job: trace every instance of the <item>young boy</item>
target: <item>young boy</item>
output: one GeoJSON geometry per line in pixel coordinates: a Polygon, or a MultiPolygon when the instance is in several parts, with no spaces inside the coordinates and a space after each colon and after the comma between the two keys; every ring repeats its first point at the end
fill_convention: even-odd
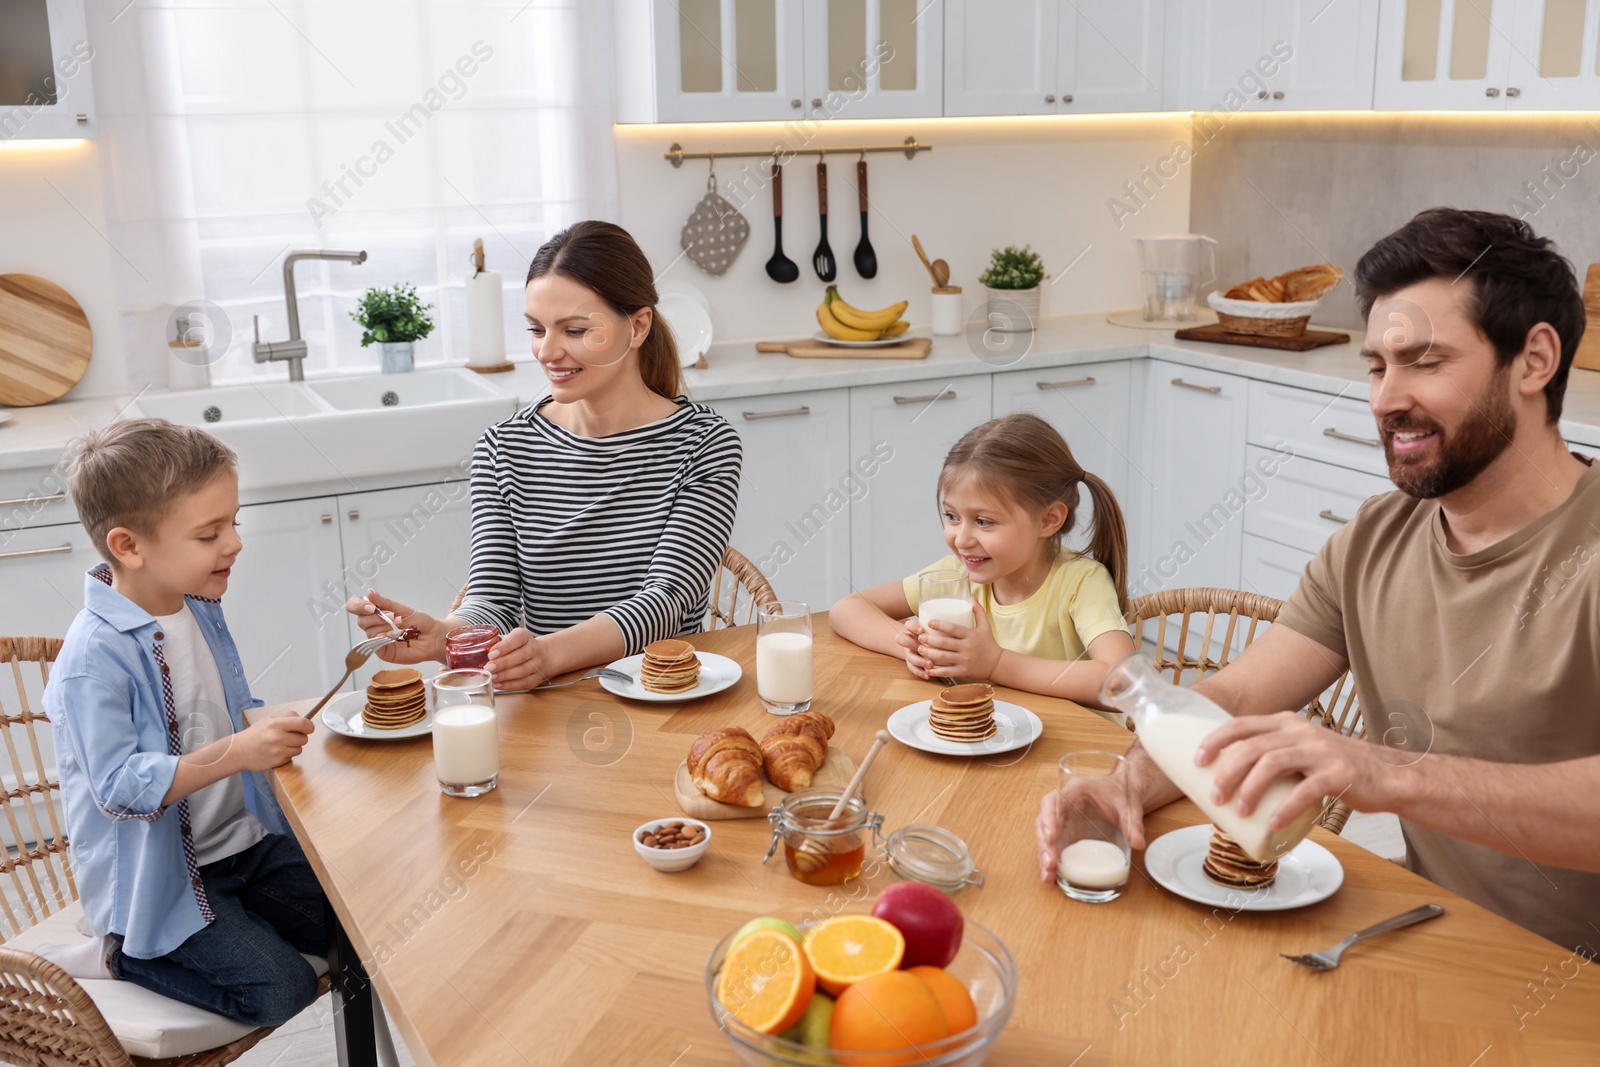
{"type": "Polygon", "coordinates": [[[71,497],[104,562],[88,572],[84,608],[69,629],[44,697],[53,726],[72,858],[86,916],[97,935],[111,935],[107,963],[114,975],[175,999],[254,1025],[280,1025],[312,1002],[318,978],[301,954],[327,956],[331,926],[326,898],[259,772],[286,764],[300,752],[314,726],[299,715],[285,714],[245,727],[242,711],[262,703],[253,699],[219,602],[242,544],[237,532],[238,486],[233,451],[206,432],[153,418],[114,424],[85,438],[71,471],[71,497]]]}

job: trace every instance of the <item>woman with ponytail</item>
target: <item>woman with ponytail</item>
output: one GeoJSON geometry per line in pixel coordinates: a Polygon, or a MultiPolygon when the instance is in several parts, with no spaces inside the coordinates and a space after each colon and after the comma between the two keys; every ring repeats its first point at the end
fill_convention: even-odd
{"type": "Polygon", "coordinates": [[[1110,666],[1134,650],[1127,623],[1127,535],[1121,510],[1107,484],[1078,465],[1060,434],[1039,416],[1020,412],[987,422],[964,435],[947,455],[936,489],[945,540],[952,553],[915,575],[851,594],[832,607],[829,620],[834,631],[863,647],[905,659],[911,672],[921,678],[972,678],[1097,706],[1100,683],[1110,666]],[[917,620],[919,576],[932,570],[966,570],[975,589],[973,627],[932,620],[925,627],[917,620]],[[1079,554],[1064,545],[1079,516],[1080,486],[1087,489],[1094,510],[1087,553],[1079,554]]]}
{"type": "Polygon", "coordinates": [[[534,354],[548,377],[551,395],[488,429],[477,443],[471,466],[472,538],[466,597],[449,618],[438,618],[370,591],[346,604],[369,635],[387,631],[379,608],[422,632],[417,641],[384,647],[378,655],[397,664],[444,659],[445,634],[458,626],[492,624],[504,635],[489,653],[488,666],[499,689],[531,689],[562,673],[634,654],[651,642],[700,630],[707,611],[710,585],[734,524],[743,449],[735,429],[708,407],[690,402],[683,393],[678,354],[667,324],[656,312],[657,295],[649,262],[628,232],[610,223],[590,220],[575,224],[547,241],[532,259],[525,288],[525,312],[534,354]]]}

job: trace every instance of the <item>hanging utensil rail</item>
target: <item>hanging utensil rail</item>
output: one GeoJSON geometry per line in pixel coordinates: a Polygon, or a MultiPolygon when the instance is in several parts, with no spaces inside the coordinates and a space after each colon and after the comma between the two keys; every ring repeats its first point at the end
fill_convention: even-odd
{"type": "Polygon", "coordinates": [[[758,151],[717,151],[687,152],[677,143],[672,144],[664,156],[676,168],[681,166],[684,160],[731,158],[770,158],[774,156],[792,157],[810,155],[816,156],[892,152],[901,152],[909,159],[914,159],[917,153],[932,150],[932,145],[918,141],[916,137],[912,136],[899,145],[861,145],[818,148],[793,148],[775,147],[771,149],[758,151]]]}

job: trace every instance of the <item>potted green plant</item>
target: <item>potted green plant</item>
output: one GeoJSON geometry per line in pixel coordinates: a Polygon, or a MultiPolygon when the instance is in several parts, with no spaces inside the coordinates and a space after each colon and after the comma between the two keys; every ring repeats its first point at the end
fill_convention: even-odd
{"type": "Polygon", "coordinates": [[[1032,330],[1039,320],[1040,284],[1045,276],[1045,270],[1040,256],[1025,245],[1020,250],[1012,244],[1004,248],[992,250],[990,266],[980,276],[978,281],[986,287],[989,327],[1002,332],[1024,332],[1032,330]]]}
{"type": "Polygon", "coordinates": [[[411,371],[414,366],[414,342],[431,334],[434,324],[428,312],[434,305],[421,303],[414,287],[398,283],[389,289],[374,286],[362,295],[358,308],[349,315],[364,329],[360,342],[363,347],[376,343],[381,347],[381,369],[384,374],[411,371]]]}

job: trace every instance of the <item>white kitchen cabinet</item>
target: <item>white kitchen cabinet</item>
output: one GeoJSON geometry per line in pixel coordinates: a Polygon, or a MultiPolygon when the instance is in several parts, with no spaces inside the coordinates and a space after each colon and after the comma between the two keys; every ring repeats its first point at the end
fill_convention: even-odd
{"type": "Polygon", "coordinates": [[[1375,420],[1367,401],[1269,382],[1251,381],[1249,388],[1249,443],[1271,449],[1287,449],[1295,455],[1387,478],[1388,468],[1375,420]]]}
{"type": "Polygon", "coordinates": [[[328,497],[244,506],[237,517],[243,547],[232,572],[222,606],[253,694],[270,704],[320,695],[344,672],[343,659],[350,646],[343,608],[342,561],[334,498],[328,497]]]}
{"type": "Polygon", "coordinates": [[[0,41],[4,41],[5,88],[0,93],[0,140],[95,137],[97,130],[91,68],[95,52],[88,40],[84,0],[44,0],[40,2],[0,4],[0,41]]]}
{"type": "Polygon", "coordinates": [[[1373,106],[1374,57],[1377,42],[1379,5],[1377,0],[1228,0],[1196,0],[1182,5],[1184,51],[1179,66],[1188,108],[1199,111],[1240,111],[1239,97],[1249,110],[1306,110],[1367,109],[1373,106]]]}
{"type": "MultiPolygon", "coordinates": [[[[1018,411],[1031,411],[1047,419],[1062,435],[1081,468],[1107,481],[1127,516],[1132,499],[1129,482],[1136,477],[1129,464],[1130,443],[1131,365],[1125,361],[1023,371],[1009,371],[993,375],[993,411],[996,417],[1018,411]]],[[[1092,529],[1094,510],[1086,488],[1079,487],[1079,513],[1070,543],[1081,549],[1087,544],[1092,529]]],[[[1130,537],[1135,525],[1129,520],[1130,537]]]]}
{"type": "Polygon", "coordinates": [[[1135,596],[1168,588],[1211,586],[1238,589],[1245,492],[1247,380],[1231,375],[1151,359],[1149,369],[1141,466],[1148,480],[1137,486],[1142,502],[1140,565],[1130,579],[1130,594],[1135,596]]]}
{"type": "Polygon", "coordinates": [[[946,0],[944,115],[1053,114],[1150,111],[1160,110],[1167,1],[1157,0],[946,0]]]}
{"type": "Polygon", "coordinates": [[[1315,554],[1247,533],[1242,540],[1242,590],[1286,601],[1295,591],[1307,565],[1311,562],[1315,554]]]}
{"type": "MultiPolygon", "coordinates": [[[[342,495],[335,502],[344,567],[343,596],[362,595],[369,587],[388,597],[441,618],[467,577],[470,555],[470,492],[466,478],[444,483],[342,495]]],[[[376,657],[354,674],[352,687],[365,687],[374,672],[387,666],[376,657]]],[[[346,615],[346,638],[352,645],[363,637],[353,617],[346,615]]],[[[438,665],[423,664],[423,674],[431,676],[438,665]]]]}
{"type": "Polygon", "coordinates": [[[1375,106],[1383,110],[1532,110],[1552,108],[1592,108],[1600,106],[1600,82],[1596,68],[1596,35],[1600,22],[1600,6],[1589,0],[1386,0],[1381,13],[1377,55],[1375,106]]]}
{"type": "Polygon", "coordinates": [[[804,34],[805,10],[802,0],[613,0],[618,122],[648,122],[782,120],[802,117],[805,91],[804,34]]]}
{"type": "MultiPolygon", "coordinates": [[[[76,523],[6,531],[0,546],[0,633],[8,635],[62,637],[83,605],[85,573],[101,561],[85,529],[76,523]]],[[[0,680],[0,694],[11,683],[0,680]]]]}
{"type": "Polygon", "coordinates": [[[849,391],[837,389],[719,400],[709,404],[741,434],[744,455],[737,515],[731,544],[756,563],[781,599],[805,601],[814,610],[824,610],[849,591],[850,515],[852,485],[866,477],[856,464],[875,470],[868,457],[851,455],[849,391]]]}
{"type": "Polygon", "coordinates": [[[1514,37],[1505,92],[1505,110],[1592,110],[1600,107],[1600,0],[1524,0],[1515,6],[1514,37]]]}
{"type": "Polygon", "coordinates": [[[1247,449],[1248,472],[1253,476],[1246,488],[1244,531],[1308,552],[1318,551],[1330,535],[1353,519],[1361,505],[1371,497],[1394,491],[1394,485],[1386,478],[1338,467],[1284,451],[1277,452],[1252,445],[1247,449]]]}
{"type": "Polygon", "coordinates": [[[936,116],[942,113],[944,36],[943,0],[805,0],[804,11],[805,115],[810,119],[858,119],[936,116]]]}
{"type": "Polygon", "coordinates": [[[852,457],[878,456],[884,469],[870,481],[863,480],[859,498],[850,507],[850,574],[854,589],[904,578],[947,553],[937,503],[937,481],[947,452],[963,434],[991,418],[990,376],[973,376],[851,388],[850,393],[850,444],[852,457]]]}

